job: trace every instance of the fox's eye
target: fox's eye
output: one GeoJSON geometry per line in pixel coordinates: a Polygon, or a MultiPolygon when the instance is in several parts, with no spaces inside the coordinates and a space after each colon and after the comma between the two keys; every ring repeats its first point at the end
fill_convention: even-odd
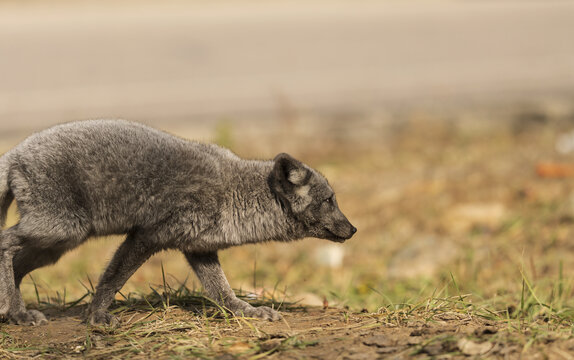
{"type": "Polygon", "coordinates": [[[326,199],[324,202],[329,205],[332,205],[333,203],[333,197],[329,197],[331,198],[326,199]]]}

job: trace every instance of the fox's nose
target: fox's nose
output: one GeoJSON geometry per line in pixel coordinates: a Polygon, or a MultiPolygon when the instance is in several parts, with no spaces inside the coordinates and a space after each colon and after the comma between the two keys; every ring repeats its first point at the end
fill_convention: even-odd
{"type": "Polygon", "coordinates": [[[351,225],[351,230],[350,230],[352,235],[356,233],[357,232],[357,228],[355,228],[355,227],[351,225]]]}

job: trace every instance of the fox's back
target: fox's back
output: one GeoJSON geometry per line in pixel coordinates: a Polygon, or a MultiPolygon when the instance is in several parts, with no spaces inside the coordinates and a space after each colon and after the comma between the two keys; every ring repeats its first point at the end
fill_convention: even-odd
{"type": "Polygon", "coordinates": [[[206,201],[220,188],[220,167],[227,161],[233,161],[233,155],[225,150],[211,145],[188,141],[140,124],[115,120],[94,120],[59,125],[31,136],[10,152],[11,174],[13,181],[23,183],[20,194],[15,194],[17,199],[23,206],[30,205],[35,208],[48,205],[52,208],[65,208],[78,214],[85,214],[94,224],[97,233],[120,232],[136,223],[152,222],[182,204],[206,201]],[[109,230],[97,231],[98,227],[109,230]]]}

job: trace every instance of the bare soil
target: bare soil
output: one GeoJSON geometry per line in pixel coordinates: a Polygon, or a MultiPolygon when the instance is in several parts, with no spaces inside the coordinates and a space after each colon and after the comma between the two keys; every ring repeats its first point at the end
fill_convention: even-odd
{"type": "Polygon", "coordinates": [[[571,359],[574,343],[568,327],[549,323],[543,319],[536,323],[522,324],[518,321],[493,321],[459,311],[434,312],[423,309],[407,312],[356,313],[343,309],[323,309],[315,307],[300,307],[283,312],[284,319],[275,323],[250,319],[232,318],[201,314],[202,309],[173,307],[163,311],[129,311],[119,314],[123,324],[116,330],[90,327],[83,323],[81,317],[83,305],[66,311],[52,309],[46,312],[50,318],[49,324],[37,327],[2,325],[3,343],[0,358],[18,359],[23,358],[67,359],[72,358],[106,359],[185,358],[250,359],[262,358],[293,359],[366,359],[387,358],[402,359],[411,358],[422,359],[431,357],[446,358],[488,357],[493,358],[546,358],[571,359]],[[534,339],[539,332],[544,332],[543,338],[534,339]]]}

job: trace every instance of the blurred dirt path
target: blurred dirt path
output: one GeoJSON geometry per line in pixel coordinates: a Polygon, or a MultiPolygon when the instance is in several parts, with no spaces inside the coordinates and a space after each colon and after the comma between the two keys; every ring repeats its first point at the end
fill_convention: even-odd
{"type": "Polygon", "coordinates": [[[470,98],[498,99],[508,97],[570,92],[574,89],[574,1],[410,2],[406,4],[391,2],[317,2],[276,3],[246,2],[239,4],[170,2],[163,4],[75,5],[68,3],[25,5],[14,2],[0,3],[0,137],[40,128],[59,121],[108,116],[154,121],[161,119],[186,119],[199,116],[219,118],[254,112],[272,112],[287,105],[302,109],[339,109],[375,106],[391,102],[460,101],[470,98]]]}

